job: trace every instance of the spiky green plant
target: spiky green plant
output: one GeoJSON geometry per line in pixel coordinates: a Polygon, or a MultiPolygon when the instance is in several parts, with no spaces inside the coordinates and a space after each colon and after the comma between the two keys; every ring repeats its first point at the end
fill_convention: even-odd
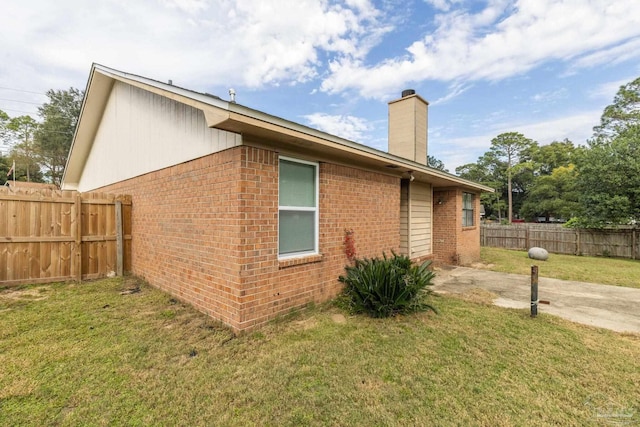
{"type": "Polygon", "coordinates": [[[388,257],[383,253],[383,258],[371,258],[355,259],[354,265],[345,267],[346,275],[340,275],[339,280],[345,284],[344,293],[348,300],[350,309],[354,312],[359,313],[363,312],[373,317],[387,317],[402,313],[417,311],[430,310],[437,311],[434,307],[426,302],[426,296],[432,292],[428,287],[432,285],[432,280],[435,275],[430,269],[431,261],[427,261],[419,265],[414,265],[406,255],[398,255],[392,251],[392,257],[388,257]]]}

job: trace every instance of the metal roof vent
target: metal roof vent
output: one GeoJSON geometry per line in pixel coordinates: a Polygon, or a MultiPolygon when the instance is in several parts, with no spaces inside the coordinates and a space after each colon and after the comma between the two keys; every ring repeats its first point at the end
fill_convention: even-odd
{"type": "Polygon", "coordinates": [[[403,98],[408,96],[413,95],[416,93],[414,89],[407,89],[402,91],[401,96],[403,98]]]}

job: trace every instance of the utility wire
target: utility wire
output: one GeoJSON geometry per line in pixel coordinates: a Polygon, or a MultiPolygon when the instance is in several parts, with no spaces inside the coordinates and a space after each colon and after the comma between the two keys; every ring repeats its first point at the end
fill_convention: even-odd
{"type": "Polygon", "coordinates": [[[42,105],[42,103],[39,103],[27,101],[13,100],[15,99],[0,98],[0,100],[5,101],[22,103],[29,104],[38,105],[42,105]]]}
{"type": "Polygon", "coordinates": [[[38,95],[47,96],[45,93],[36,92],[32,91],[25,90],[6,87],[4,87],[0,86],[0,89],[2,89],[20,92],[29,93],[38,95]]]}

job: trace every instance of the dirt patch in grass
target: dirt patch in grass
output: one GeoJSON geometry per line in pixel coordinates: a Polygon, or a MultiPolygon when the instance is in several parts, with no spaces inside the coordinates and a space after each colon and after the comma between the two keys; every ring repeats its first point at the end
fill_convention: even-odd
{"type": "Polygon", "coordinates": [[[476,262],[475,262],[470,265],[471,268],[481,269],[485,269],[490,270],[495,267],[495,264],[490,263],[476,262]]]}
{"type": "Polygon", "coordinates": [[[28,303],[34,301],[41,301],[48,298],[52,287],[49,285],[42,285],[38,286],[24,286],[18,287],[0,288],[0,313],[4,313],[11,310],[24,306],[28,303]]]}
{"type": "Polygon", "coordinates": [[[491,305],[496,298],[498,298],[498,295],[492,292],[479,288],[473,288],[463,293],[452,295],[462,299],[469,302],[488,305],[491,305]]]}
{"type": "Polygon", "coordinates": [[[317,327],[317,320],[313,318],[305,318],[307,319],[299,320],[298,320],[292,323],[302,330],[309,330],[314,328],[317,327]]]}
{"type": "Polygon", "coordinates": [[[15,301],[37,301],[45,299],[49,297],[48,293],[51,291],[51,287],[47,285],[43,285],[35,287],[15,288],[9,288],[0,290],[0,300],[3,299],[15,301]]]}
{"type": "Polygon", "coordinates": [[[333,321],[334,322],[340,324],[345,324],[347,320],[345,316],[341,313],[336,313],[332,315],[331,318],[333,321]]]}

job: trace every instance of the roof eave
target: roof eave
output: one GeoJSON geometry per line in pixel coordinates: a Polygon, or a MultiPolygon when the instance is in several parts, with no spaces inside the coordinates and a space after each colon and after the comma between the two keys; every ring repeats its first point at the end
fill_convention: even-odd
{"type": "Polygon", "coordinates": [[[421,164],[281,118],[209,95],[200,93],[136,75],[123,72],[93,63],[78,123],[67,161],[62,183],[69,188],[77,186],[85,164],[113,83],[118,80],[200,109],[204,112],[208,126],[249,136],[267,136],[275,141],[288,140],[292,145],[311,142],[334,155],[358,156],[373,166],[410,172],[420,181],[427,181],[438,187],[458,186],[476,191],[493,192],[491,188],[421,164]]]}
{"type": "Polygon", "coordinates": [[[467,180],[437,169],[433,168],[342,138],[293,122],[258,111],[238,104],[228,103],[228,109],[223,112],[210,112],[208,118],[209,126],[228,131],[258,137],[262,136],[281,137],[285,136],[291,140],[310,141],[334,152],[338,150],[343,152],[361,156],[369,159],[371,163],[391,171],[395,169],[407,172],[413,172],[414,177],[420,181],[428,181],[438,187],[450,187],[454,186],[463,187],[475,191],[494,192],[493,188],[467,180]]]}

